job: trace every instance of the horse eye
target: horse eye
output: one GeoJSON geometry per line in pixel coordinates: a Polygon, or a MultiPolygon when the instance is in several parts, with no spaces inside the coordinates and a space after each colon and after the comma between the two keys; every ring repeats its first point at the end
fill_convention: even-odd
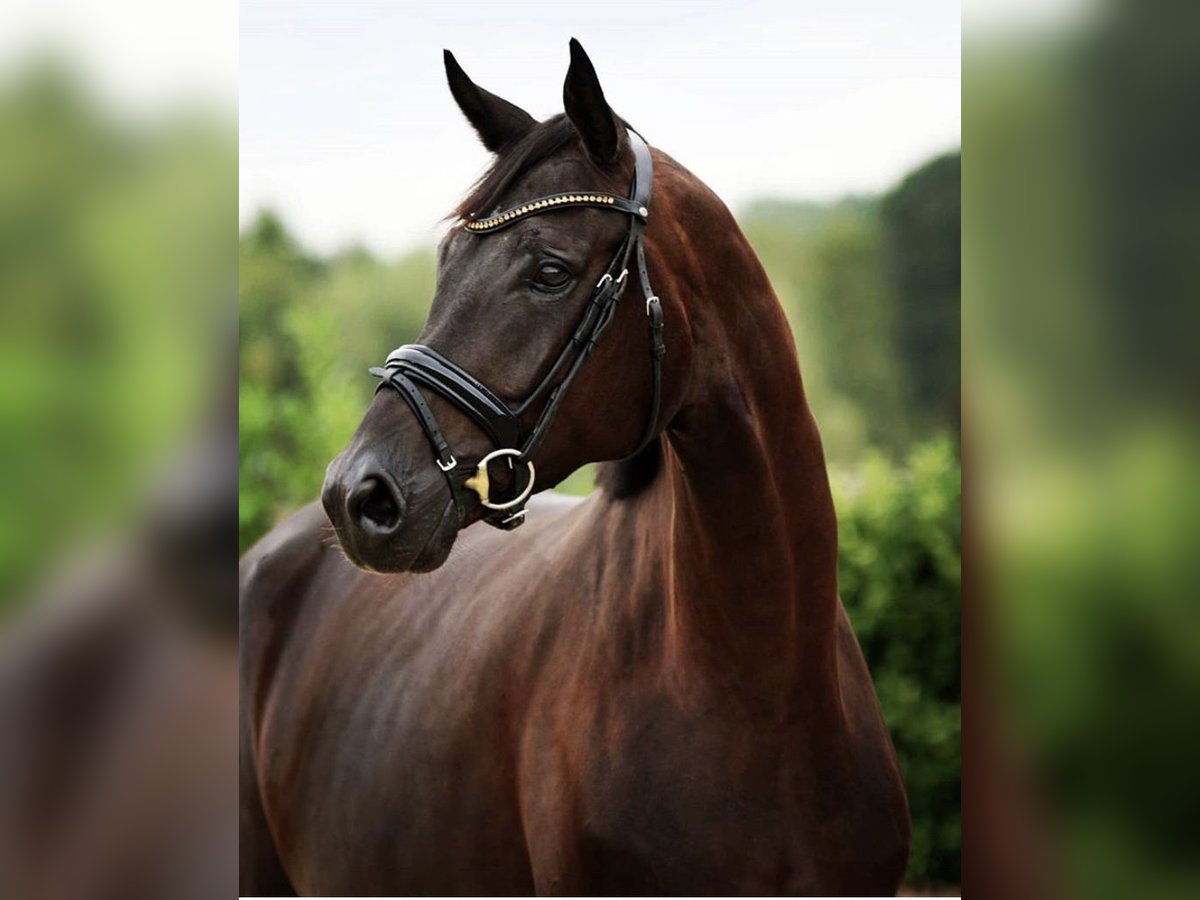
{"type": "Polygon", "coordinates": [[[570,280],[571,274],[563,265],[553,262],[545,262],[540,266],[535,280],[538,285],[551,288],[560,288],[566,285],[570,280]]]}

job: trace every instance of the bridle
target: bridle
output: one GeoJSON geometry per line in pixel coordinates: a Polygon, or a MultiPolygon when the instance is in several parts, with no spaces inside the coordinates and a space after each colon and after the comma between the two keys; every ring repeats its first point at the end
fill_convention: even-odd
{"type": "Polygon", "coordinates": [[[484,235],[499,231],[526,217],[565,208],[593,207],[615,211],[631,217],[627,235],[593,291],[580,323],[552,366],[531,393],[514,410],[473,375],[425,344],[403,345],[390,353],[383,367],[370,368],[371,374],[383,380],[377,389],[393,387],[413,410],[434,451],[437,465],[446,477],[461,522],[465,521],[465,508],[457,477],[471,470],[459,465],[423,394],[422,387],[443,397],[464,413],[487,435],[496,449],[484,456],[461,486],[474,490],[485,509],[484,522],[507,531],[523,523],[526,503],[534,490],[535,471],[532,459],[547,434],[565,393],[609,326],[626,283],[631,257],[636,263],[649,323],[653,389],[651,412],[635,453],[654,437],[661,401],[661,363],[664,353],[662,305],[650,286],[644,243],[653,178],[650,150],[642,137],[630,128],[627,132],[635,163],[633,184],[629,198],[601,192],[569,192],[542,197],[481,218],[473,217],[462,226],[468,233],[484,235]],[[513,476],[513,497],[500,501],[490,496],[489,463],[505,459],[513,476]],[[542,396],[547,397],[532,427],[527,429],[520,420],[542,396]],[[527,468],[523,486],[518,478],[520,462],[527,468]],[[551,382],[565,369],[565,373],[554,387],[551,382]]]}

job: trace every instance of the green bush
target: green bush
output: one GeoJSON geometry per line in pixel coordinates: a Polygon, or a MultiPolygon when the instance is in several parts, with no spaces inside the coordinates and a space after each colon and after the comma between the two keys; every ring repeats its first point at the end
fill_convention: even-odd
{"type": "Polygon", "coordinates": [[[422,248],[392,261],[380,261],[361,249],[352,248],[327,258],[310,257],[272,213],[263,213],[242,237],[240,261],[240,547],[243,551],[288,513],[318,497],[328,463],[346,445],[370,403],[376,381],[367,375],[368,366],[380,363],[393,347],[417,338],[433,292],[434,262],[432,250],[422,248]]]}
{"type": "Polygon", "coordinates": [[[907,878],[915,884],[960,882],[961,821],[960,816],[960,469],[951,440],[945,438],[916,448],[901,468],[876,455],[854,469],[834,475],[839,517],[840,592],[868,663],[900,760],[913,820],[912,849],[907,878]]]}

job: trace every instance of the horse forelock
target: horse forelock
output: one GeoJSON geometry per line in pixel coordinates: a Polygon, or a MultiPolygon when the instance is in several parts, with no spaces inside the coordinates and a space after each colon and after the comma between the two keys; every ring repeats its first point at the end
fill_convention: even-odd
{"type": "MultiPolygon", "coordinates": [[[[472,187],[467,195],[448,217],[462,219],[475,215],[484,215],[499,206],[506,195],[521,178],[573,141],[578,141],[578,134],[571,122],[564,114],[558,114],[540,123],[521,138],[502,148],[495,157],[492,164],[472,187]]],[[[618,118],[623,126],[629,126],[618,118]]]]}

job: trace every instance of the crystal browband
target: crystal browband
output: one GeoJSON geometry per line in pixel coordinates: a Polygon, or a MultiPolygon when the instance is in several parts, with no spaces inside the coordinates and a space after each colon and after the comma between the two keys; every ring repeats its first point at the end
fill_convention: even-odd
{"type": "Polygon", "coordinates": [[[537,199],[481,219],[470,219],[463,224],[466,230],[477,233],[494,231],[507,226],[527,215],[544,212],[555,208],[588,206],[609,209],[616,209],[635,216],[645,221],[649,213],[645,207],[626,198],[611,194],[597,193],[563,193],[537,199]]]}

